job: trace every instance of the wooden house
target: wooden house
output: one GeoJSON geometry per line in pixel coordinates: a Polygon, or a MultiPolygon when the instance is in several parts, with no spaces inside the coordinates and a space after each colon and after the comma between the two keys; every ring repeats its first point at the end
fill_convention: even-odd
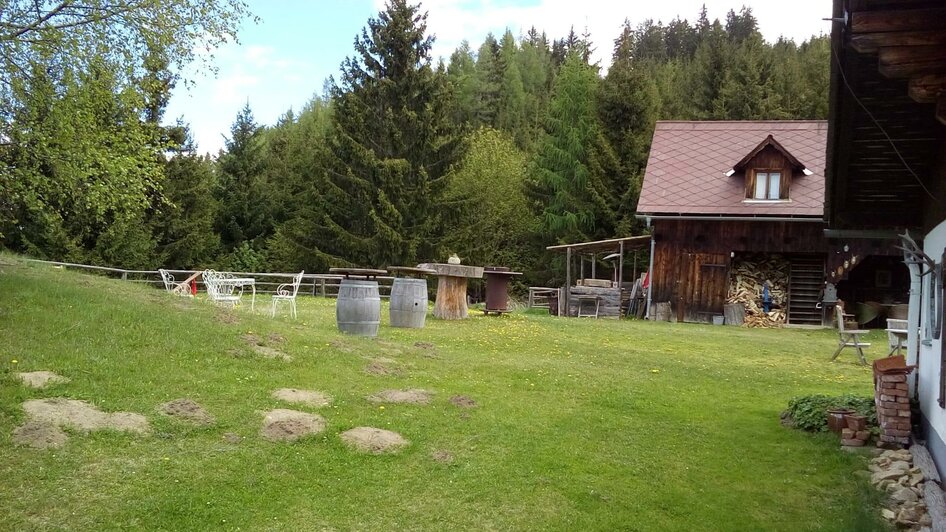
{"type": "Polygon", "coordinates": [[[910,268],[907,363],[918,364],[916,380],[910,379],[911,396],[919,399],[924,438],[941,475],[946,473],[946,344],[943,340],[943,265],[946,260],[946,6],[942,1],[834,0],[833,8],[831,84],[826,173],[826,216],[830,234],[847,238],[871,239],[891,248],[898,245],[911,249],[904,257],[910,268]],[[911,239],[900,238],[908,231],[911,239]]]}
{"type": "Polygon", "coordinates": [[[651,228],[653,243],[649,315],[653,318],[704,323],[723,315],[727,302],[743,306],[753,323],[822,325],[826,320],[825,299],[830,305],[835,292],[846,300],[891,307],[906,300],[906,270],[889,251],[875,243],[832,238],[825,233],[824,213],[826,121],[747,121],[657,122],[638,206],[638,214],[651,228]]]}

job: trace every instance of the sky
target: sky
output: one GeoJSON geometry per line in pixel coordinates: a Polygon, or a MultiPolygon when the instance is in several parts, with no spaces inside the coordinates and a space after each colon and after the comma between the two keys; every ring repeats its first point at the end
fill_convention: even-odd
{"type": "MultiPolygon", "coordinates": [[[[259,22],[245,21],[239,35],[240,44],[230,43],[215,51],[213,61],[217,74],[194,66],[183,72],[193,83],[176,86],[164,117],[169,124],[180,118],[189,125],[200,152],[217,153],[224,145],[231,126],[241,108],[248,103],[259,125],[273,125],[288,109],[299,110],[316,95],[322,95],[327,78],[338,75],[340,62],[353,54],[353,40],[369,20],[384,8],[384,0],[247,0],[251,11],[259,18],[259,22]]],[[[446,59],[464,39],[476,49],[490,31],[499,37],[508,27],[517,37],[533,26],[553,39],[564,37],[573,25],[578,34],[587,29],[595,46],[594,60],[606,69],[614,41],[625,18],[635,25],[647,19],[668,22],[678,16],[693,22],[705,3],[710,19],[718,18],[723,21],[728,10],[750,6],[766,40],[773,41],[782,35],[799,43],[811,36],[830,32],[830,23],[821,19],[831,15],[830,0],[796,0],[789,2],[761,0],[425,0],[421,5],[428,13],[428,31],[435,36],[434,57],[446,59]]]]}

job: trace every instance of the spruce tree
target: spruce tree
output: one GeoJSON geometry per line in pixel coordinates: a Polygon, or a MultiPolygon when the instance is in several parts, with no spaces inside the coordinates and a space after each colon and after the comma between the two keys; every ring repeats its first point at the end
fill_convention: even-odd
{"type": "Polygon", "coordinates": [[[343,61],[340,83],[333,86],[333,132],[326,169],[328,181],[323,196],[329,212],[321,224],[322,248],[335,262],[375,266],[413,263],[421,259],[437,259],[449,212],[442,203],[448,170],[457,158],[458,142],[449,118],[451,95],[445,72],[432,69],[430,56],[433,37],[426,35],[426,13],[404,0],[389,0],[378,18],[372,18],[355,42],[356,55],[343,61]]]}
{"type": "Polygon", "coordinates": [[[231,136],[226,141],[226,150],[219,158],[220,175],[216,195],[220,204],[215,225],[220,236],[224,252],[230,252],[243,245],[259,250],[263,240],[272,232],[271,189],[264,180],[264,157],[262,139],[263,128],[256,123],[250,108],[247,103],[240,112],[231,128],[231,136]]]}
{"type": "Polygon", "coordinates": [[[596,69],[584,62],[580,48],[576,46],[568,55],[558,75],[546,125],[546,133],[538,146],[529,187],[534,209],[541,218],[540,224],[545,242],[579,241],[590,238],[607,236],[613,229],[614,213],[608,206],[609,189],[606,184],[606,174],[615,170],[616,160],[598,126],[594,98],[598,79],[596,69]]]}
{"type": "Polygon", "coordinates": [[[641,66],[645,63],[634,58],[634,35],[629,22],[625,22],[623,31],[616,41],[610,69],[600,84],[597,96],[597,109],[603,134],[619,160],[619,171],[611,175],[606,175],[611,192],[609,206],[616,214],[616,233],[628,234],[636,224],[634,217],[644,169],[648,154],[656,116],[656,86],[641,66]]]}

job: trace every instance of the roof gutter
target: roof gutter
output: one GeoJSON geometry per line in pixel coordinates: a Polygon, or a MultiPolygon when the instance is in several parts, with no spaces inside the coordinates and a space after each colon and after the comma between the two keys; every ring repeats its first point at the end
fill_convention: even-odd
{"type": "Polygon", "coordinates": [[[796,222],[819,223],[826,223],[822,218],[812,217],[798,217],[784,216],[780,217],[762,216],[747,216],[725,215],[718,216],[700,215],[667,215],[637,214],[635,218],[646,220],[649,226],[651,220],[662,220],[660,219],[675,220],[712,221],[745,221],[768,222],[796,222]]]}

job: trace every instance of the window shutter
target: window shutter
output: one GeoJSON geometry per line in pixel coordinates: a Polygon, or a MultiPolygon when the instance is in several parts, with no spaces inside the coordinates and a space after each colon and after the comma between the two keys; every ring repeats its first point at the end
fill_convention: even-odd
{"type": "Polygon", "coordinates": [[[791,175],[792,177],[791,169],[783,169],[782,174],[780,186],[780,194],[779,199],[784,200],[788,200],[790,196],[789,197],[789,192],[791,181],[791,175]]]}

